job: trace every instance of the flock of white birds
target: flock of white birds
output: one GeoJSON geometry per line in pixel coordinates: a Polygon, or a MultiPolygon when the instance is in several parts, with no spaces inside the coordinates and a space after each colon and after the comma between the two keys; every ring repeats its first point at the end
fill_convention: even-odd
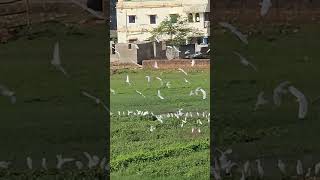
{"type": "MultiPolygon", "coordinates": [[[[107,159],[104,157],[100,159],[97,155],[92,155],[87,152],[83,152],[84,155],[88,161],[87,162],[87,168],[90,169],[96,168],[100,168],[104,170],[109,170],[109,166],[107,163],[107,159]]],[[[62,166],[67,164],[71,165],[73,164],[78,170],[81,170],[85,168],[85,167],[84,163],[79,160],[77,160],[74,158],[68,158],[64,157],[60,154],[59,154],[55,156],[57,160],[54,168],[60,170],[64,167],[62,166]]],[[[26,159],[26,164],[28,169],[33,170],[31,169],[35,169],[34,166],[32,158],[28,156],[26,159]]],[[[9,167],[12,163],[11,161],[0,161],[0,168],[5,169],[7,169],[11,167],[9,167]]],[[[46,158],[42,158],[41,163],[41,167],[44,171],[49,169],[47,165],[47,160],[46,158]]]]}
{"type": "MultiPolygon", "coordinates": [[[[266,99],[264,90],[258,94],[256,103],[254,109],[255,111],[262,106],[269,103],[273,100],[275,107],[279,107],[282,102],[283,96],[289,93],[295,98],[299,105],[299,107],[297,115],[299,119],[305,119],[307,115],[308,111],[308,101],[306,97],[302,92],[292,85],[291,81],[284,81],[274,88],[272,100],[266,99]]],[[[230,160],[228,160],[227,155],[232,153],[232,150],[230,149],[223,151],[216,148],[220,154],[219,158],[214,158],[214,163],[211,167],[211,172],[214,176],[216,180],[221,180],[223,175],[227,175],[232,176],[231,172],[232,168],[237,168],[241,174],[240,180],[245,180],[249,177],[253,177],[252,170],[252,166],[250,161],[246,161],[243,166],[230,160]]],[[[305,171],[303,168],[301,160],[297,160],[296,171],[296,175],[302,179],[306,178],[311,177],[312,173],[312,168],[314,168],[313,176],[318,176],[320,171],[320,162],[309,168],[305,171]]],[[[224,28],[229,29],[232,33],[236,35],[239,40],[245,44],[248,45],[247,35],[245,35],[232,25],[226,22],[220,22],[219,24],[224,28]]],[[[238,52],[232,52],[240,58],[240,63],[245,66],[252,68],[254,71],[258,72],[258,68],[250,62],[238,52]]],[[[262,0],[261,5],[260,15],[265,16],[268,12],[272,5],[271,0],[262,0]]],[[[264,178],[264,169],[260,159],[255,160],[256,168],[255,168],[260,179],[264,178]]],[[[288,175],[286,168],[286,164],[282,160],[278,160],[277,166],[284,177],[288,175]]]]}
{"type": "MultiPolygon", "coordinates": [[[[232,149],[227,149],[225,152],[217,148],[217,150],[220,154],[219,158],[215,158],[213,166],[211,166],[211,172],[214,176],[216,180],[221,180],[223,175],[232,176],[232,172],[236,172],[241,173],[240,180],[245,180],[250,177],[254,177],[256,173],[260,179],[264,179],[265,173],[262,163],[260,159],[255,159],[255,167],[253,169],[254,163],[247,160],[241,164],[232,161],[228,159],[228,155],[232,153],[232,149]],[[255,170],[257,172],[252,172],[255,170]]],[[[297,174],[294,176],[302,179],[314,177],[315,178],[320,175],[320,162],[317,163],[308,168],[303,168],[302,160],[297,160],[296,168],[295,169],[297,174]]],[[[279,159],[275,162],[275,166],[279,169],[279,173],[284,177],[289,177],[288,168],[286,164],[283,160],[279,159]]]]}
{"type": "MultiPolygon", "coordinates": [[[[115,113],[110,112],[110,115],[127,116],[146,116],[151,115],[156,117],[158,121],[162,123],[165,118],[173,118],[180,119],[181,121],[181,127],[184,127],[184,124],[187,123],[187,119],[202,118],[206,118],[210,123],[210,113],[202,112],[182,112],[182,109],[178,109],[180,110],[175,113],[171,113],[156,115],[152,112],[139,110],[131,111],[132,110],[123,111],[119,111],[115,113]]],[[[207,99],[207,92],[201,87],[197,87],[196,89],[192,89],[189,94],[189,96],[197,96],[202,95],[203,100],[207,99]]],[[[156,80],[160,82],[161,86],[160,87],[164,86],[168,89],[172,88],[171,87],[171,82],[169,81],[165,81],[161,78],[159,77],[155,77],[156,80]]],[[[182,79],[185,83],[192,84],[185,78],[190,75],[183,69],[182,68],[178,68],[177,70],[182,73],[186,76],[182,79]]],[[[125,75],[125,82],[128,86],[133,87],[129,75],[125,75]]],[[[161,101],[169,97],[167,97],[163,96],[160,90],[159,88],[156,95],[161,101]]],[[[148,76],[145,76],[146,80],[146,86],[148,86],[149,88],[152,78],[150,75],[146,75],[148,76]]],[[[140,91],[135,89],[135,92],[144,98],[148,98],[140,91]]],[[[159,67],[157,61],[154,61],[153,69],[158,69],[159,67]]],[[[192,127],[192,133],[194,133],[196,129],[198,133],[202,132],[201,131],[200,128],[196,128],[192,127]]],[[[116,95],[116,90],[110,88],[110,91],[112,95],[116,95]]],[[[156,128],[152,126],[150,128],[150,132],[153,132],[156,128]]],[[[191,67],[193,67],[195,63],[193,59],[191,62],[191,67]]],[[[199,119],[198,119],[196,124],[200,124],[201,120],[199,119]]]]}

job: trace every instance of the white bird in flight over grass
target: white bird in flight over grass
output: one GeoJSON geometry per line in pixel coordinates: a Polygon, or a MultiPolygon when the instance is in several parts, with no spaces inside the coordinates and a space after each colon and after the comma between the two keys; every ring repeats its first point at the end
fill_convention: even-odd
{"type": "Polygon", "coordinates": [[[51,64],[54,66],[60,71],[67,77],[69,77],[68,73],[65,70],[62,66],[61,63],[60,53],[59,42],[56,42],[54,47],[53,54],[53,59],[51,60],[51,64]]]}
{"type": "Polygon", "coordinates": [[[164,84],[162,79],[160,77],[156,77],[156,79],[157,79],[161,82],[161,86],[163,86],[163,84],[164,84]]]}
{"type": "Polygon", "coordinates": [[[57,160],[57,164],[56,168],[59,169],[63,168],[62,167],[62,165],[64,165],[66,163],[74,161],[74,159],[72,158],[62,158],[62,155],[60,154],[58,155],[56,155],[57,160]]]}
{"type": "Polygon", "coordinates": [[[5,86],[0,84],[0,95],[7,97],[9,97],[12,104],[15,104],[16,102],[15,92],[14,92],[10,90],[5,86]]]}
{"type": "Polygon", "coordinates": [[[147,82],[150,83],[151,79],[151,77],[149,76],[144,76],[147,78],[147,82]]]}
{"type": "Polygon", "coordinates": [[[144,94],[141,92],[137,90],[135,90],[136,92],[137,93],[143,97],[146,98],[144,94]]]}
{"type": "Polygon", "coordinates": [[[240,63],[244,65],[244,66],[248,66],[252,67],[255,71],[258,71],[256,67],[257,66],[255,66],[251,63],[245,58],[240,54],[239,53],[234,51],[235,52],[232,52],[240,58],[240,63]]]}
{"type": "Polygon", "coordinates": [[[161,95],[160,90],[157,91],[157,96],[161,99],[163,100],[165,98],[161,95]]]}
{"type": "Polygon", "coordinates": [[[261,6],[260,13],[261,16],[265,16],[268,12],[271,7],[272,7],[272,3],[271,0],[261,0],[263,1],[258,4],[261,6]]]}
{"type": "Polygon", "coordinates": [[[262,91],[258,94],[257,98],[257,102],[256,102],[254,110],[256,111],[259,107],[260,106],[268,103],[268,102],[264,97],[264,91],[262,91]]]}
{"type": "Polygon", "coordinates": [[[287,93],[287,90],[284,89],[285,87],[291,83],[292,82],[286,81],[282,82],[273,90],[273,99],[274,103],[276,106],[280,106],[281,104],[281,97],[282,95],[287,93]]]}
{"type": "Polygon", "coordinates": [[[171,84],[168,80],[168,82],[166,82],[166,87],[170,89],[171,88],[171,84]]]}
{"type": "Polygon", "coordinates": [[[113,94],[115,94],[115,90],[114,90],[110,88],[110,92],[113,94]]]}
{"type": "Polygon", "coordinates": [[[291,86],[288,88],[291,93],[296,97],[299,104],[299,110],[298,115],[299,119],[304,119],[306,117],[308,110],[308,102],[304,94],[294,87],[292,86],[291,86]]]}
{"type": "Polygon", "coordinates": [[[89,92],[82,91],[82,94],[87,97],[93,100],[94,100],[97,105],[100,104],[102,105],[105,110],[109,112],[109,110],[105,104],[98,98],[88,93],[89,92]]]}
{"type": "Polygon", "coordinates": [[[154,61],[154,65],[152,66],[156,69],[159,69],[157,61],[154,61]]]}
{"type": "Polygon", "coordinates": [[[219,25],[223,27],[228,29],[238,37],[243,43],[248,44],[247,35],[242,34],[242,33],[235,28],[235,27],[230,24],[226,22],[219,22],[219,25]]]}
{"type": "Polygon", "coordinates": [[[129,75],[126,76],[126,81],[125,81],[130,87],[131,85],[129,75]]]}
{"type": "Polygon", "coordinates": [[[186,75],[188,75],[186,71],[181,68],[178,68],[178,72],[179,71],[185,74],[186,75]]]}

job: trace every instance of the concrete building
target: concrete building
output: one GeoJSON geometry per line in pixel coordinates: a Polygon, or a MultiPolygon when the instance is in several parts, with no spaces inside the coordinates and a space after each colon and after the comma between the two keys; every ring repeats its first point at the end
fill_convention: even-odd
{"type": "Polygon", "coordinates": [[[197,29],[198,32],[202,32],[205,42],[210,34],[209,11],[210,13],[210,0],[142,0],[118,0],[116,8],[117,14],[117,31],[118,43],[124,43],[140,41],[145,41],[152,35],[148,32],[152,29],[156,27],[167,17],[178,15],[188,17],[189,21],[189,26],[197,29]]]}

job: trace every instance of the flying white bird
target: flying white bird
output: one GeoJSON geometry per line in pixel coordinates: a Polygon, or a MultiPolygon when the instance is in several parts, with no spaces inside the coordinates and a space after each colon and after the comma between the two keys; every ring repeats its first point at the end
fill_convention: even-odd
{"type": "Polygon", "coordinates": [[[278,164],[277,165],[280,171],[283,175],[286,175],[286,169],[285,164],[281,161],[283,160],[278,160],[278,164]]]}
{"type": "Polygon", "coordinates": [[[0,84],[0,95],[2,96],[9,97],[12,104],[16,103],[16,101],[15,92],[14,92],[10,90],[5,86],[0,84]]]}
{"type": "Polygon", "coordinates": [[[130,87],[131,85],[129,75],[126,76],[126,81],[125,81],[130,87]]]}
{"type": "Polygon", "coordinates": [[[247,35],[242,34],[242,33],[235,28],[235,27],[230,24],[226,22],[219,22],[219,25],[223,27],[228,29],[238,37],[243,43],[248,44],[247,35]]]}
{"type": "Polygon", "coordinates": [[[234,51],[232,52],[240,58],[240,63],[244,65],[244,66],[248,66],[252,67],[255,71],[258,71],[256,67],[240,54],[237,52],[234,51]]]}
{"type": "Polygon", "coordinates": [[[171,83],[169,82],[167,82],[166,85],[167,88],[171,88],[171,83]]]}
{"type": "Polygon", "coordinates": [[[8,168],[11,163],[12,162],[6,161],[0,161],[0,168],[7,169],[8,169],[8,168]]]}
{"type": "Polygon", "coordinates": [[[43,169],[48,170],[47,166],[47,162],[46,158],[42,158],[42,160],[41,165],[43,169]]]}
{"type": "Polygon", "coordinates": [[[261,179],[262,179],[264,175],[264,171],[262,165],[261,166],[261,162],[258,158],[258,160],[256,160],[257,165],[258,173],[261,179]]]}
{"type": "Polygon", "coordinates": [[[160,90],[157,91],[157,96],[161,99],[163,100],[165,98],[160,94],[160,90]]]}
{"type": "Polygon", "coordinates": [[[56,42],[54,47],[53,54],[53,59],[51,60],[51,64],[54,66],[60,71],[67,77],[69,76],[68,74],[62,66],[61,63],[60,55],[59,42],[56,42]]]}
{"type": "Polygon", "coordinates": [[[146,98],[143,93],[137,90],[135,90],[136,92],[137,93],[144,97],[145,98],[146,98]]]}
{"type": "Polygon", "coordinates": [[[160,77],[156,77],[156,79],[157,79],[161,82],[161,86],[163,86],[163,84],[164,84],[162,79],[160,77]]]}
{"type": "Polygon", "coordinates": [[[188,75],[187,72],[185,72],[182,68],[178,68],[178,72],[179,71],[185,74],[186,75],[188,75]]]}
{"type": "Polygon", "coordinates": [[[147,78],[147,82],[150,83],[151,79],[151,77],[149,76],[144,76],[147,78]]]}
{"type": "Polygon", "coordinates": [[[114,90],[110,88],[110,92],[113,94],[115,94],[115,90],[114,90]]]}
{"type": "Polygon", "coordinates": [[[194,91],[192,89],[189,94],[189,96],[193,96],[194,95],[194,91]]]}
{"type": "Polygon", "coordinates": [[[202,98],[203,100],[206,99],[206,91],[205,91],[201,88],[200,90],[202,94],[203,97],[202,98]]]}
{"type": "Polygon", "coordinates": [[[75,164],[78,170],[81,170],[83,167],[83,163],[80,161],[76,161],[75,164]]]}
{"type": "Polygon", "coordinates": [[[299,160],[298,159],[296,168],[297,174],[298,176],[302,176],[303,174],[303,169],[301,160],[299,160]]]}
{"type": "Polygon", "coordinates": [[[209,49],[205,52],[208,53],[210,52],[210,49],[209,49]]]}
{"type": "Polygon", "coordinates": [[[185,55],[190,54],[190,50],[186,50],[188,51],[185,51],[184,55],[185,53],[185,55]]]}
{"type": "Polygon", "coordinates": [[[62,158],[62,155],[60,154],[58,155],[56,155],[57,160],[57,164],[56,168],[59,169],[61,169],[63,164],[74,161],[74,159],[72,158],[62,158]]]}
{"type": "Polygon", "coordinates": [[[27,166],[29,169],[33,169],[32,163],[32,159],[29,157],[27,157],[27,166]]]}
{"type": "Polygon", "coordinates": [[[195,64],[195,60],[193,59],[192,59],[191,64],[192,68],[195,64]]]}
{"type": "Polygon", "coordinates": [[[84,91],[82,91],[82,94],[87,97],[93,100],[94,100],[97,105],[100,104],[101,104],[106,111],[110,111],[109,110],[105,104],[98,98],[84,91]]]}
{"type": "Polygon", "coordinates": [[[99,163],[99,158],[98,157],[94,155],[91,157],[91,156],[88,152],[84,152],[84,154],[88,160],[88,168],[90,169],[98,165],[99,163]]]}
{"type": "Polygon", "coordinates": [[[296,97],[299,104],[299,111],[298,115],[299,119],[304,119],[306,117],[308,110],[308,102],[306,98],[303,93],[302,94],[299,90],[292,86],[291,86],[288,88],[291,93],[296,97]]]}
{"type": "Polygon", "coordinates": [[[262,91],[258,94],[257,98],[257,102],[256,102],[254,110],[256,111],[258,108],[260,106],[268,103],[268,101],[263,97],[264,95],[264,91],[262,91]]]}
{"type": "Polygon", "coordinates": [[[292,82],[286,81],[282,82],[273,90],[273,99],[274,103],[276,106],[280,106],[281,104],[281,97],[282,95],[287,93],[287,90],[284,89],[285,87],[291,83],[292,82]]]}
{"type": "Polygon", "coordinates": [[[154,61],[154,65],[152,66],[156,69],[159,69],[157,61],[154,61]]]}
{"type": "Polygon", "coordinates": [[[265,16],[268,12],[272,5],[272,4],[271,0],[261,0],[263,1],[258,4],[261,6],[260,13],[261,16],[265,16]]]}
{"type": "Polygon", "coordinates": [[[182,52],[174,46],[173,47],[178,53],[182,52]]]}
{"type": "Polygon", "coordinates": [[[185,83],[191,84],[185,77],[184,79],[185,83]]]}
{"type": "Polygon", "coordinates": [[[155,127],[153,126],[150,127],[150,132],[153,132],[155,129],[155,127]]]}

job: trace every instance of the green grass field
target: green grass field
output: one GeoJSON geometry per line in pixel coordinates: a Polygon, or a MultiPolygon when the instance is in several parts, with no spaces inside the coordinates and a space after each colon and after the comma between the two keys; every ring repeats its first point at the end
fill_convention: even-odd
{"type": "Polygon", "coordinates": [[[105,145],[106,112],[87,97],[81,95],[80,88],[103,99],[107,96],[106,72],[105,67],[107,62],[105,56],[105,41],[102,40],[106,33],[106,27],[99,25],[88,28],[73,26],[68,27],[58,23],[51,22],[46,24],[35,24],[29,38],[23,34],[24,30],[20,31],[18,38],[6,44],[0,44],[0,83],[8,87],[16,93],[17,103],[12,105],[7,97],[0,96],[0,112],[1,116],[0,137],[0,161],[12,161],[11,169],[26,169],[26,156],[33,157],[33,168],[41,168],[41,157],[47,158],[49,168],[54,168],[56,164],[56,155],[61,154],[65,157],[72,157],[87,164],[87,159],[83,156],[82,152],[86,151],[92,154],[97,154],[100,158],[104,155],[105,145]],[[54,43],[58,40],[60,44],[60,51],[62,64],[72,77],[69,79],[65,78],[62,73],[56,70],[50,63],[52,56],[54,43]]]}
{"type": "Polygon", "coordinates": [[[209,89],[210,79],[208,70],[204,71],[190,71],[186,77],[183,73],[174,70],[123,70],[118,73],[111,76],[111,88],[115,90],[115,94],[111,96],[111,111],[113,114],[111,120],[111,180],[136,179],[141,179],[145,180],[154,179],[158,180],[163,179],[181,180],[188,179],[209,179],[209,124],[206,118],[201,117],[203,124],[200,125],[201,133],[193,136],[191,132],[192,127],[196,127],[196,117],[189,118],[183,129],[180,125],[182,121],[175,118],[164,119],[162,123],[154,120],[150,117],[124,116],[118,116],[118,111],[137,110],[153,112],[155,114],[163,114],[171,112],[176,112],[179,108],[183,108],[182,112],[205,112],[209,113],[210,106],[209,101],[210,94],[209,89]],[[201,95],[195,96],[189,96],[190,91],[198,87],[202,87],[207,93],[207,99],[203,100],[201,95]],[[170,89],[165,86],[161,86],[161,82],[155,78],[160,77],[165,82],[170,81],[171,85],[170,89]],[[124,83],[128,74],[132,85],[130,86],[124,83]],[[161,100],[157,95],[157,89],[161,89],[161,94],[165,99],[161,100]],[[148,87],[146,76],[151,76],[151,82],[148,87]],[[141,91],[146,97],[145,99],[134,90],[141,91]],[[157,129],[150,133],[150,126],[154,126],[157,129]],[[184,78],[188,79],[191,84],[185,83],[184,78]]]}
{"type": "MultiPolygon", "coordinates": [[[[255,169],[254,159],[261,159],[265,170],[266,179],[279,179],[281,173],[277,168],[277,160],[281,159],[287,164],[288,172],[293,175],[297,174],[295,169],[298,158],[302,160],[305,170],[320,160],[320,146],[319,141],[320,133],[319,104],[311,104],[310,102],[320,95],[320,89],[318,76],[320,64],[319,38],[315,38],[320,29],[320,25],[300,25],[299,32],[293,32],[296,27],[288,28],[273,26],[253,26],[249,28],[243,26],[237,27],[244,32],[254,32],[249,37],[249,45],[246,47],[229,32],[223,33],[222,29],[216,27],[214,39],[216,49],[213,74],[215,91],[213,104],[215,111],[213,122],[217,135],[217,146],[223,149],[232,148],[233,152],[230,158],[241,165],[247,160],[251,160],[255,169]],[[283,98],[282,105],[276,109],[272,102],[273,89],[281,82],[286,80],[290,81],[297,88],[303,92],[309,101],[308,114],[305,120],[298,120],[298,104],[290,93],[286,94],[283,98]],[[259,73],[240,64],[239,58],[231,52],[237,51],[258,67],[259,73]],[[263,90],[270,103],[261,107],[258,111],[253,111],[257,98],[258,93],[263,90]]],[[[240,175],[238,171],[235,176],[240,175]]]]}

